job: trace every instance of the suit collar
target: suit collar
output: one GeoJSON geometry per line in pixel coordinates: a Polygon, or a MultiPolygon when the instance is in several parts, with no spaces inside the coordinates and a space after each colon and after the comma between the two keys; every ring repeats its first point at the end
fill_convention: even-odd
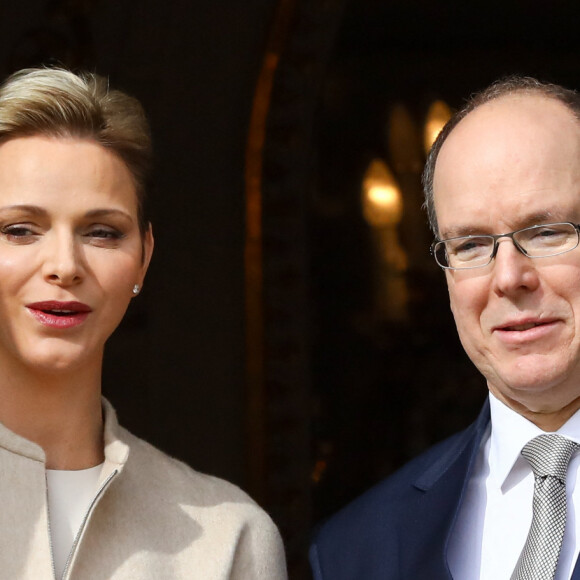
{"type": "Polygon", "coordinates": [[[479,447],[490,421],[490,412],[489,401],[486,397],[485,403],[476,421],[467,429],[456,437],[455,444],[451,446],[417,478],[414,484],[417,488],[423,491],[429,491],[448,471],[458,461],[461,463],[462,469],[466,470],[466,476],[462,482],[463,486],[468,482],[479,447]]]}
{"type": "Polygon", "coordinates": [[[420,527],[403,523],[399,531],[399,540],[402,545],[412,546],[412,552],[400,562],[406,578],[429,578],[435,580],[452,580],[447,561],[447,552],[448,544],[481,443],[490,422],[489,403],[487,399],[477,419],[470,427],[432,449],[424,459],[424,463],[413,483],[413,487],[420,492],[413,503],[408,505],[405,522],[421,522],[420,527]]]}
{"type": "MultiPolygon", "coordinates": [[[[468,429],[457,435],[453,443],[445,452],[426,468],[420,476],[415,479],[414,486],[428,495],[432,492],[438,494],[443,502],[439,504],[438,513],[442,516],[441,526],[441,543],[436,542],[431,546],[431,550],[424,553],[422,570],[430,570],[430,577],[451,580],[451,575],[446,560],[448,544],[473,468],[482,441],[490,422],[490,411],[489,402],[486,397],[486,401],[477,419],[468,429]]],[[[576,563],[570,580],[580,580],[580,558],[576,563]]]]}

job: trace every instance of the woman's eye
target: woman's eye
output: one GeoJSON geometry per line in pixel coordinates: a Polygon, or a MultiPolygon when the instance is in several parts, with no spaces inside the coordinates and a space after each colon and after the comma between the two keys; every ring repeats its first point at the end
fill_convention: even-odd
{"type": "Polygon", "coordinates": [[[31,239],[37,235],[37,234],[30,226],[22,224],[12,224],[0,228],[0,232],[4,237],[10,241],[24,242],[31,241],[31,239]]]}
{"type": "Polygon", "coordinates": [[[114,241],[119,240],[124,237],[123,233],[116,229],[111,227],[96,226],[90,229],[84,236],[90,239],[114,241]]]}

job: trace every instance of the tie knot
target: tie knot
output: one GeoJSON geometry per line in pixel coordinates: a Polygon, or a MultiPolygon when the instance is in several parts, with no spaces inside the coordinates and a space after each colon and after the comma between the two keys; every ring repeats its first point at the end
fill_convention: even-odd
{"type": "Polygon", "coordinates": [[[555,434],[543,434],[528,442],[523,448],[521,452],[524,457],[528,460],[535,476],[553,476],[565,482],[568,465],[572,455],[580,446],[580,445],[562,436],[555,434]]]}

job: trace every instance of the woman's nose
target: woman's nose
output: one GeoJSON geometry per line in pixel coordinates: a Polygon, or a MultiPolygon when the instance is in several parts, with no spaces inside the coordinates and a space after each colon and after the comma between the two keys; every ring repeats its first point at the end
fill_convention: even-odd
{"type": "Polygon", "coordinates": [[[56,233],[48,235],[45,241],[43,260],[43,274],[46,281],[53,284],[64,286],[68,286],[77,284],[83,279],[84,269],[82,251],[73,234],[56,233]]]}

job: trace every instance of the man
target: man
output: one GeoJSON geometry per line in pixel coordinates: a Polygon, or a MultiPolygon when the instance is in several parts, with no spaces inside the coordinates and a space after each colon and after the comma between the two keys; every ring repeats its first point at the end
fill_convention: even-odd
{"type": "Polygon", "coordinates": [[[424,174],[426,205],[436,237],[432,248],[436,261],[444,268],[455,322],[465,351],[486,379],[490,397],[476,422],[469,429],[435,446],[338,513],[320,528],[311,547],[311,562],[316,579],[500,580],[530,578],[580,579],[580,564],[575,566],[580,550],[580,454],[576,443],[580,442],[580,187],[580,98],[574,92],[527,78],[512,78],[495,84],[472,99],[447,125],[432,148],[424,174]],[[548,473],[547,464],[558,463],[559,474],[548,473]],[[566,459],[556,455],[564,446],[566,459]]]}

